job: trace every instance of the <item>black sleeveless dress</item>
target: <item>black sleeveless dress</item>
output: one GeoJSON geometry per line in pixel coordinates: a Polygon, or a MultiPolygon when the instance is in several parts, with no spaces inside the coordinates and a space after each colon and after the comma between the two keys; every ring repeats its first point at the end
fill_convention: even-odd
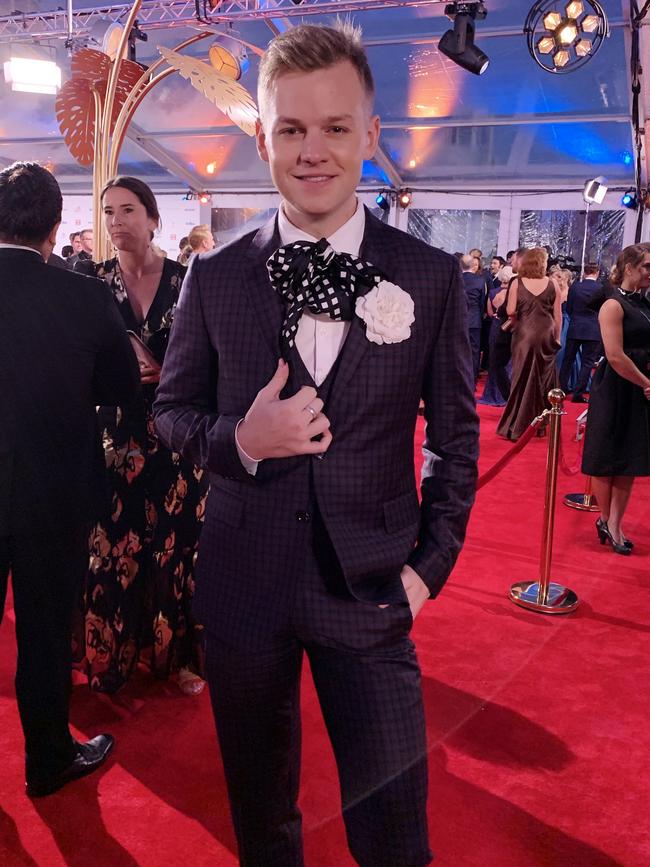
{"type": "MultiPolygon", "coordinates": [[[[650,402],[645,398],[642,388],[617,374],[605,358],[596,370],[591,388],[582,469],[584,474],[596,476],[650,476],[650,402]]],[[[637,293],[624,294],[617,291],[613,297],[623,307],[623,343],[625,353],[645,375],[650,375],[650,301],[637,293]]]]}

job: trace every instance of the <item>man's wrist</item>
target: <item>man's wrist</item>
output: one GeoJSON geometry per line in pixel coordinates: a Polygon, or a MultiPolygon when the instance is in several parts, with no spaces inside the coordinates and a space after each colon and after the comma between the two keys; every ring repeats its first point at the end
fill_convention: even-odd
{"type": "Polygon", "coordinates": [[[235,444],[240,460],[242,464],[249,474],[255,475],[260,460],[251,456],[248,450],[251,446],[246,443],[245,428],[245,419],[240,419],[235,428],[235,444]],[[244,435],[242,438],[242,432],[244,435]]]}

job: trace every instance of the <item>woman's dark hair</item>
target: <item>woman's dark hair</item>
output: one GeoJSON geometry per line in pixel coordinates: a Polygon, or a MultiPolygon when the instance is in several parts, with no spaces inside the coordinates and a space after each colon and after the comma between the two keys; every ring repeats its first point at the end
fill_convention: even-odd
{"type": "Polygon", "coordinates": [[[160,227],[161,221],[157,203],[154,194],[147,184],[135,177],[118,175],[107,182],[103,188],[100,195],[100,200],[102,200],[109,189],[114,188],[122,188],[128,190],[134,194],[144,206],[148,216],[155,221],[160,227]]]}
{"type": "Polygon", "coordinates": [[[62,206],[62,195],[58,184],[51,172],[34,162],[16,162],[0,171],[0,241],[7,243],[27,244],[43,242],[61,220],[62,206]]]}
{"type": "Polygon", "coordinates": [[[625,267],[629,264],[634,268],[639,265],[650,251],[650,246],[645,243],[627,246],[619,255],[611,271],[610,282],[615,286],[620,287],[624,278],[625,267]]]}

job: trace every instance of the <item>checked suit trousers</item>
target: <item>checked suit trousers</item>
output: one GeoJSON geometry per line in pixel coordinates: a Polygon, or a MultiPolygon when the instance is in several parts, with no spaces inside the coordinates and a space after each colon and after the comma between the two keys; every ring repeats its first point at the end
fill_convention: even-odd
{"type": "Polygon", "coordinates": [[[268,635],[262,650],[228,646],[208,631],[206,638],[206,668],[242,867],[303,867],[301,816],[297,806],[300,769],[300,720],[299,689],[303,653],[307,655],[338,769],[349,849],[360,867],[421,867],[431,862],[426,823],[427,771],[425,729],[419,667],[408,633],[413,623],[408,603],[383,608],[355,600],[348,591],[316,507],[303,515],[306,553],[287,604],[283,625],[268,635]]]}

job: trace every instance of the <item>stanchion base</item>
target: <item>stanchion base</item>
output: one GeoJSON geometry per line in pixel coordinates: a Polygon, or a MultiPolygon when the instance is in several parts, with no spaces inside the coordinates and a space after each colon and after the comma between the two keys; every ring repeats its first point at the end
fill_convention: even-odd
{"type": "Polygon", "coordinates": [[[576,493],[574,494],[568,494],[564,496],[563,501],[566,506],[576,510],[592,512],[601,511],[594,495],[582,493],[576,493]]]}
{"type": "Polygon", "coordinates": [[[571,590],[553,582],[550,585],[546,604],[541,604],[537,601],[539,581],[524,581],[516,583],[510,588],[509,599],[519,606],[541,613],[552,614],[566,614],[575,610],[580,602],[577,595],[571,590]]]}

